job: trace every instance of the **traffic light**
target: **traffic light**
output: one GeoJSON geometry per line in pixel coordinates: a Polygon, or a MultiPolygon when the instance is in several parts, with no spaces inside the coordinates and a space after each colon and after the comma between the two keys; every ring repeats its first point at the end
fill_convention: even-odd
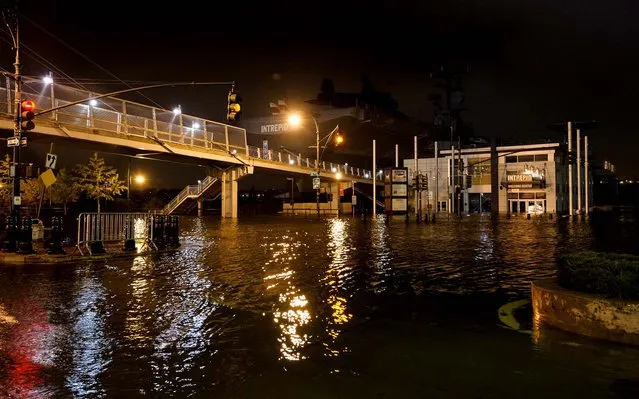
{"type": "Polygon", "coordinates": [[[336,134],[335,141],[335,145],[338,146],[342,144],[344,140],[344,138],[339,132],[337,133],[336,134]]]}
{"type": "Polygon", "coordinates": [[[420,186],[422,190],[427,191],[429,190],[428,181],[428,175],[424,174],[420,174],[420,186]]]}
{"type": "Polygon", "coordinates": [[[20,126],[21,130],[27,131],[35,129],[35,124],[33,120],[35,116],[34,112],[36,107],[34,101],[24,101],[21,103],[20,126]]]}
{"type": "Polygon", "coordinates": [[[236,122],[240,120],[241,114],[241,103],[242,99],[236,92],[230,91],[228,95],[227,112],[227,118],[226,116],[227,121],[231,121],[236,122]]]}

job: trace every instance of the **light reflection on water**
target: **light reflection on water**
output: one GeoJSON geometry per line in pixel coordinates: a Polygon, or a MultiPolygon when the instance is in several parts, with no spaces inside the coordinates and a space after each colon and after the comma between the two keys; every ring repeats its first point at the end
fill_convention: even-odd
{"type": "MultiPolygon", "coordinates": [[[[484,345],[499,347],[505,338],[495,331],[496,308],[507,301],[528,297],[531,279],[553,275],[557,255],[588,248],[636,252],[637,226],[607,221],[580,222],[514,219],[494,223],[487,218],[441,219],[435,224],[404,223],[404,218],[367,220],[347,217],[319,221],[290,218],[235,220],[183,218],[180,250],[174,254],[79,265],[34,266],[0,268],[0,397],[184,395],[217,391],[266,372],[310,361],[315,370],[352,370],[352,374],[374,379],[379,370],[369,371],[367,342],[380,338],[375,350],[406,354],[425,342],[446,346],[446,336],[454,337],[466,351],[482,353],[484,345]],[[401,335],[403,323],[409,323],[408,330],[431,337],[426,341],[401,335]],[[389,331],[375,327],[377,321],[399,320],[389,331]],[[468,331],[488,331],[476,345],[468,331]]],[[[583,366],[603,379],[616,377],[610,366],[616,355],[629,363],[634,359],[628,350],[608,351],[601,367],[588,358],[571,363],[574,351],[561,349],[564,370],[577,375],[583,366]]],[[[508,337],[525,357],[532,353],[556,363],[553,333],[508,337]]],[[[422,350],[438,352],[437,346],[422,350]]],[[[562,336],[559,341],[574,342],[562,336]]]]}

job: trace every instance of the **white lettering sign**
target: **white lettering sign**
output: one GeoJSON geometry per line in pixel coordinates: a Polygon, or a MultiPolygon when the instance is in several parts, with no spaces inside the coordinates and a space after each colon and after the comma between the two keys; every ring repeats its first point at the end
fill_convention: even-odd
{"type": "Polygon", "coordinates": [[[262,125],[261,124],[260,131],[263,134],[274,133],[283,132],[288,130],[288,123],[280,123],[276,124],[262,125]]]}

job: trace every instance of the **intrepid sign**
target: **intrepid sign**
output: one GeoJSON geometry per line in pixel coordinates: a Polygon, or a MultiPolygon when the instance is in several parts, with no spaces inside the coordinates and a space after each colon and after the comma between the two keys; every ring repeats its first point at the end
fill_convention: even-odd
{"type": "Polygon", "coordinates": [[[269,134],[283,132],[287,131],[289,128],[288,123],[278,123],[274,124],[260,125],[260,133],[265,134],[269,134]]]}

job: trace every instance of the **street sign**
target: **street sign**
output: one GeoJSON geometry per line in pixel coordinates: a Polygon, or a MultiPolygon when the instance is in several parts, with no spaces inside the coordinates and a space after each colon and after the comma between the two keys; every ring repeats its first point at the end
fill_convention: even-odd
{"type": "Polygon", "coordinates": [[[57,159],[57,155],[50,153],[48,153],[47,152],[45,165],[47,168],[54,169],[56,168],[57,159]]]}
{"type": "Polygon", "coordinates": [[[40,178],[47,189],[49,187],[56,182],[56,177],[52,170],[53,169],[48,169],[40,175],[40,178]]]}
{"type": "Polygon", "coordinates": [[[25,136],[21,137],[20,138],[20,146],[22,147],[26,147],[27,145],[27,137],[25,136]]]}
{"type": "Polygon", "coordinates": [[[13,204],[15,205],[19,205],[17,206],[21,205],[21,196],[14,196],[13,199],[13,204]]]}
{"type": "Polygon", "coordinates": [[[318,176],[317,172],[314,171],[310,173],[311,178],[312,177],[316,177],[318,176]]]}
{"type": "Polygon", "coordinates": [[[315,177],[314,179],[313,177],[313,189],[317,190],[318,189],[320,188],[320,179],[319,177],[315,177]]]}
{"type": "Polygon", "coordinates": [[[357,203],[357,199],[356,195],[352,195],[351,200],[352,205],[356,205],[357,203]]]}
{"type": "Polygon", "coordinates": [[[9,137],[7,140],[7,146],[10,147],[15,147],[19,146],[19,138],[17,137],[9,137]]]}

